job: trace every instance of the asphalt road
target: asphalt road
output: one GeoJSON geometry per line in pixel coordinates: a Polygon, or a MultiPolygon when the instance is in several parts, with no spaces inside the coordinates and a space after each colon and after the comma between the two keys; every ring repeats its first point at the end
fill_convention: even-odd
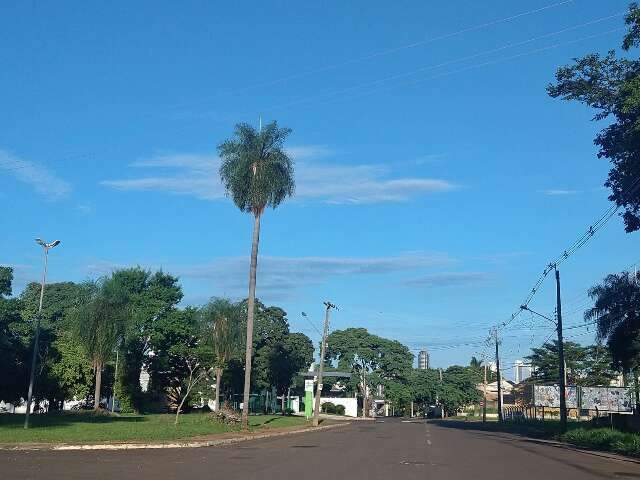
{"type": "Polygon", "coordinates": [[[0,452],[0,479],[109,479],[126,480],[195,479],[245,480],[256,479],[337,480],[341,479],[442,480],[527,480],[640,478],[640,464],[607,458],[504,434],[494,434],[456,427],[452,424],[418,421],[410,423],[386,418],[384,422],[358,422],[336,429],[211,448],[124,451],[46,452],[0,452]]]}

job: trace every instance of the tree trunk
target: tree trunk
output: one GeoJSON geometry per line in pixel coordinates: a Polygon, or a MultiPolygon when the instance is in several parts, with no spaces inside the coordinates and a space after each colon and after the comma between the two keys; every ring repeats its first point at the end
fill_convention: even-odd
{"type": "Polygon", "coordinates": [[[102,362],[96,362],[95,382],[94,403],[94,409],[95,411],[99,410],[100,406],[101,387],[102,367],[102,362]]]}
{"type": "Polygon", "coordinates": [[[179,404],[177,408],[175,421],[174,424],[177,425],[180,412],[184,403],[189,395],[190,389],[187,389],[187,392],[182,399],[179,404]]]}
{"type": "Polygon", "coordinates": [[[285,413],[285,395],[284,390],[282,394],[281,409],[281,413],[284,417],[285,413]]]}
{"type": "Polygon", "coordinates": [[[220,390],[221,382],[222,368],[216,368],[216,393],[215,406],[214,411],[219,411],[220,409],[220,403],[221,395],[220,390]]]}
{"type": "Polygon", "coordinates": [[[242,424],[244,429],[248,429],[249,402],[250,396],[251,366],[252,358],[254,315],[257,263],[261,213],[254,213],[254,224],[251,257],[249,280],[248,310],[247,317],[246,347],[245,360],[245,373],[243,399],[242,424]]]}

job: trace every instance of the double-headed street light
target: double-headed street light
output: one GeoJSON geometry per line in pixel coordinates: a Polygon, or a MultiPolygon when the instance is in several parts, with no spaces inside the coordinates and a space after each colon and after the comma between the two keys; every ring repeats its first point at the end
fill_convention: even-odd
{"type": "Polygon", "coordinates": [[[24,427],[26,430],[29,426],[29,420],[34,383],[35,372],[39,342],[40,327],[43,303],[43,298],[46,281],[48,261],[48,251],[60,244],[60,240],[56,240],[52,242],[48,243],[37,237],[34,241],[43,248],[44,258],[44,267],[41,285],[41,289],[39,303],[39,307],[36,322],[36,328],[33,351],[30,376],[27,399],[26,411],[24,427]]]}

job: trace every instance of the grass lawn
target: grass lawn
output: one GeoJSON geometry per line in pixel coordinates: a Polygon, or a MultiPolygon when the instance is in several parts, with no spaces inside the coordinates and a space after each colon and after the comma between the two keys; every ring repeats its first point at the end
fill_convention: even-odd
{"type": "MultiPolygon", "coordinates": [[[[43,443],[55,442],[62,443],[91,443],[131,441],[159,441],[225,433],[239,431],[239,427],[223,425],[211,419],[208,414],[194,413],[180,415],[179,425],[174,425],[175,416],[170,414],[128,415],[115,416],[103,415],[95,415],[91,412],[35,414],[30,417],[31,427],[27,430],[23,429],[24,415],[12,414],[0,414],[0,443],[24,443],[28,442],[43,443]]],[[[250,429],[254,431],[263,429],[302,426],[307,424],[304,417],[285,417],[276,415],[249,416],[250,429]]]]}
{"type": "MultiPolygon", "coordinates": [[[[570,421],[567,425],[567,433],[559,434],[559,421],[555,420],[508,421],[501,423],[494,421],[485,423],[475,420],[462,421],[454,420],[450,424],[457,424],[457,428],[501,432],[505,432],[537,438],[563,441],[578,446],[595,450],[607,451],[640,458],[640,433],[628,433],[606,427],[597,427],[588,422],[580,422],[570,421]]],[[[443,425],[447,424],[446,420],[443,425]]]]}

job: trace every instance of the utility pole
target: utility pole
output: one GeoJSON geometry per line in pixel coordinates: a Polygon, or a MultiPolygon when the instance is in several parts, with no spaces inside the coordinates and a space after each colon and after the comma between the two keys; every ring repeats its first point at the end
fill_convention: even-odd
{"type": "Polygon", "coordinates": [[[499,352],[499,348],[498,331],[496,327],[493,332],[495,343],[495,350],[496,364],[497,376],[498,398],[498,416],[499,422],[503,422],[503,412],[502,399],[501,376],[500,367],[499,352]]]}
{"type": "Polygon", "coordinates": [[[487,366],[485,361],[484,368],[484,387],[483,385],[484,395],[483,406],[482,419],[483,423],[486,422],[486,411],[487,405],[486,407],[487,399],[487,366]]]}
{"type": "Polygon", "coordinates": [[[565,366],[562,319],[560,287],[560,275],[556,265],[554,265],[556,282],[557,318],[558,356],[559,354],[559,373],[560,395],[560,427],[561,433],[566,432],[567,426],[566,393],[565,366]]]}
{"type": "Polygon", "coordinates": [[[323,303],[326,307],[324,327],[322,339],[321,350],[319,362],[318,379],[316,390],[315,405],[313,422],[313,426],[317,427],[319,423],[319,416],[321,396],[323,385],[323,373],[326,348],[326,338],[328,333],[330,308],[338,308],[328,301],[323,303]]]}

